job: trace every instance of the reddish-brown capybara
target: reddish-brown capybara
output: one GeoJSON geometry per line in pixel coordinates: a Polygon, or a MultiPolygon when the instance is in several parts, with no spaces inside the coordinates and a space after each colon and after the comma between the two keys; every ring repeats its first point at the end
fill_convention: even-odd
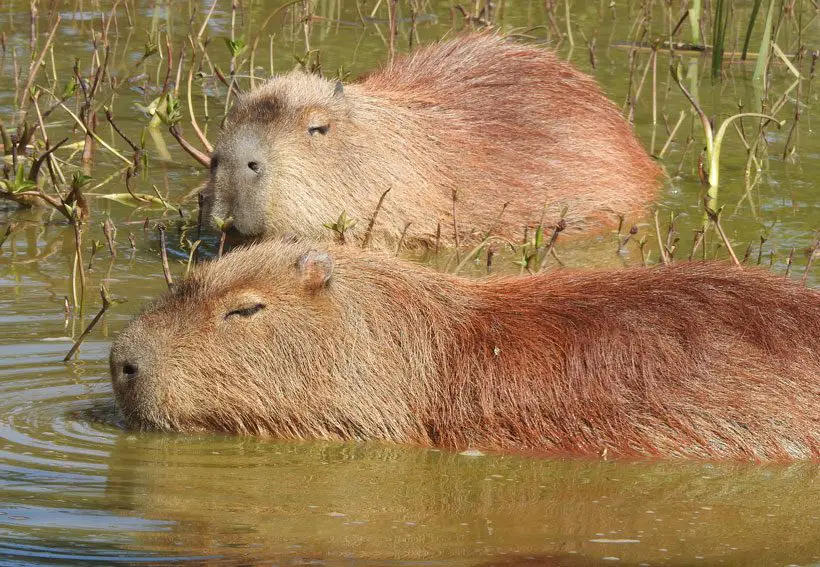
{"type": "Polygon", "coordinates": [[[820,293],[757,269],[738,269],[719,263],[682,263],[660,268],[593,271],[558,271],[530,277],[464,280],[374,253],[333,246],[317,251],[312,244],[268,242],[237,251],[200,268],[131,323],[114,342],[110,360],[115,397],[130,428],[176,431],[219,431],[293,438],[376,439],[457,449],[474,448],[562,453],[749,459],[820,458],[820,293]]]}
{"type": "Polygon", "coordinates": [[[227,116],[211,159],[211,181],[205,193],[205,214],[233,219],[233,226],[246,236],[286,233],[322,239],[332,235],[324,225],[336,221],[342,212],[359,221],[347,234],[362,239],[384,191],[389,190],[377,215],[372,243],[394,246],[409,222],[406,242],[430,241],[439,228],[450,242],[454,234],[453,199],[455,191],[457,224],[462,243],[490,232],[510,238],[521,236],[524,225],[556,221],[563,207],[568,207],[566,222],[571,226],[611,224],[619,214],[635,214],[654,197],[659,184],[659,168],[647,154],[614,104],[606,98],[594,80],[544,49],[514,43],[486,32],[426,46],[349,86],[298,71],[274,78],[255,90],[240,97],[227,116]]]}

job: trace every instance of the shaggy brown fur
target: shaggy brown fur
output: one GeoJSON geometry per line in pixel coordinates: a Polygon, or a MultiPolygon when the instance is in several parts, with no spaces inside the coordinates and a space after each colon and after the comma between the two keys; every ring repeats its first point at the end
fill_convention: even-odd
{"type": "Polygon", "coordinates": [[[647,455],[747,459],[819,458],[820,449],[820,294],[757,269],[739,270],[717,263],[687,263],[661,268],[581,272],[563,271],[530,277],[469,281],[342,247],[330,248],[331,255],[309,250],[309,245],[269,242],[232,253],[221,260],[201,267],[172,293],[149,308],[118,336],[111,353],[112,379],[117,401],[131,427],[184,431],[213,430],[297,438],[374,439],[448,447],[622,455],[647,455]]]}
{"type": "Polygon", "coordinates": [[[234,226],[243,234],[258,235],[287,232],[323,239],[331,234],[322,225],[336,220],[343,210],[360,221],[350,232],[361,238],[384,190],[391,189],[378,215],[373,242],[394,245],[408,222],[412,223],[407,236],[417,242],[432,238],[440,222],[448,241],[452,236],[453,191],[457,191],[457,215],[462,241],[491,230],[509,238],[519,237],[525,224],[537,225],[547,204],[546,221],[554,221],[565,204],[570,225],[612,223],[617,213],[632,214],[654,198],[660,170],[648,156],[615,106],[601,92],[595,81],[545,50],[509,42],[486,32],[424,47],[340,91],[333,82],[298,72],[275,78],[239,100],[229,114],[216,145],[207,202],[207,214],[234,218],[234,226]]]}

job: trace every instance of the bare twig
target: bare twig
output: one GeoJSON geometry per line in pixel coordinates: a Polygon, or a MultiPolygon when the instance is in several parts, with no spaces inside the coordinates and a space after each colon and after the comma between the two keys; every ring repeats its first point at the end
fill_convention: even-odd
{"type": "Polygon", "coordinates": [[[628,233],[624,239],[619,241],[619,246],[617,250],[619,254],[623,251],[630,240],[637,234],[639,230],[637,225],[632,225],[628,233]]]}
{"type": "Polygon", "coordinates": [[[166,227],[163,223],[159,223],[157,227],[160,237],[161,255],[164,277],[169,290],[173,290],[174,282],[170,270],[167,257],[166,236],[166,227]]]}
{"type": "Polygon", "coordinates": [[[134,193],[131,187],[131,180],[135,174],[133,168],[129,167],[125,173],[125,181],[126,189],[130,196],[138,203],[150,203],[150,200],[143,197],[141,197],[134,193]]]}
{"type": "Polygon", "coordinates": [[[659,220],[659,211],[656,209],[654,213],[654,222],[658,244],[662,261],[665,265],[670,263],[669,255],[666,247],[664,244],[661,236],[659,220]]]}
{"type": "Polygon", "coordinates": [[[732,260],[735,265],[740,266],[742,265],[735,254],[730,242],[720,223],[720,214],[722,211],[722,207],[715,211],[708,207],[704,207],[709,219],[714,225],[719,235],[723,241],[732,260]]]}
{"type": "Polygon", "coordinates": [[[100,310],[85,329],[64,358],[62,362],[68,362],[78,349],[86,337],[110,307],[111,303],[108,293],[104,285],[101,285],[101,290],[102,306],[100,310]]]}
{"type": "Polygon", "coordinates": [[[559,235],[566,227],[566,221],[562,218],[560,218],[554,229],[549,242],[547,245],[546,250],[539,267],[539,271],[545,268],[548,259],[552,254],[554,257],[554,247],[557,241],[559,235]]]}
{"type": "Polygon", "coordinates": [[[820,239],[817,239],[813,247],[809,252],[807,263],[806,267],[801,278],[801,284],[805,284],[812,266],[814,258],[817,254],[818,250],[820,247],[820,239]]]}
{"type": "Polygon", "coordinates": [[[114,121],[113,115],[108,107],[104,107],[105,114],[108,121],[120,137],[131,147],[135,154],[135,168],[137,165],[137,158],[141,153],[141,149],[122,131],[114,121]]]}
{"type": "Polygon", "coordinates": [[[681,111],[678,120],[676,124],[673,128],[666,142],[658,154],[658,158],[662,159],[668,149],[674,140],[676,134],[685,117],[685,111],[681,111]]]}
{"type": "Polygon", "coordinates": [[[107,244],[110,253],[113,259],[117,257],[117,255],[114,240],[116,232],[116,228],[110,218],[107,218],[103,223],[103,231],[107,244]]]}
{"type": "Polygon", "coordinates": [[[205,154],[193,146],[184,138],[176,125],[170,126],[169,130],[172,135],[177,141],[182,148],[187,153],[202,165],[209,168],[211,160],[209,156],[205,154]]]}
{"type": "Polygon", "coordinates": [[[36,183],[39,172],[42,165],[49,157],[52,153],[68,142],[69,138],[64,138],[55,145],[51,147],[46,144],[46,151],[38,157],[38,159],[33,163],[29,173],[29,180],[36,183]]]}
{"type": "Polygon", "coordinates": [[[363,239],[362,246],[363,249],[369,245],[371,238],[372,231],[374,227],[376,220],[378,214],[382,206],[384,200],[388,193],[390,192],[391,188],[389,188],[383,192],[379,199],[373,214],[367,228],[363,239]]]}
{"type": "Polygon", "coordinates": [[[508,240],[500,236],[496,236],[488,235],[484,240],[472,249],[456,267],[452,273],[457,274],[472,260],[479,255],[481,251],[485,246],[488,247],[488,251],[487,270],[490,271],[492,264],[492,256],[494,253],[488,245],[497,240],[507,244],[511,249],[515,249],[514,245],[508,240]]]}
{"type": "Polygon", "coordinates": [[[61,16],[58,14],[54,24],[44,45],[36,60],[33,60],[30,66],[24,89],[19,93],[18,106],[23,109],[27,106],[28,94],[33,83],[36,75],[42,64],[44,58],[49,49],[61,20],[61,16]]]}
{"type": "Polygon", "coordinates": [[[79,207],[73,208],[73,224],[75,239],[75,252],[74,265],[75,273],[72,279],[73,283],[78,269],[80,278],[80,289],[79,302],[77,298],[76,289],[74,295],[74,300],[75,306],[82,310],[82,306],[84,302],[85,282],[85,273],[82,254],[82,233],[79,207]]]}

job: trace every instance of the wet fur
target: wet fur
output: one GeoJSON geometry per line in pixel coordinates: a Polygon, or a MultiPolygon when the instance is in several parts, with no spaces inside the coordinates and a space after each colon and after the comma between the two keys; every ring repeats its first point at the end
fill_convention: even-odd
{"type": "Polygon", "coordinates": [[[327,287],[314,288],[297,266],[308,245],[267,243],[233,253],[199,269],[174,292],[148,309],[115,341],[111,370],[126,355],[149,361],[146,377],[134,385],[113,379],[118,402],[132,427],[185,431],[211,430],[292,438],[375,439],[459,449],[470,447],[534,452],[740,459],[820,459],[820,293],[758,269],[737,269],[721,263],[680,263],[669,267],[596,271],[560,271],[529,277],[467,281],[350,248],[329,248],[335,266],[327,287]],[[224,320],[224,311],[249,302],[264,302],[268,307],[253,318],[224,320]]]}
{"type": "Polygon", "coordinates": [[[408,241],[431,241],[439,223],[446,242],[453,242],[453,191],[457,191],[457,213],[462,242],[479,239],[489,230],[511,239],[521,237],[524,225],[538,225],[546,204],[546,221],[553,224],[566,204],[571,227],[599,227],[617,222],[617,214],[636,215],[654,198],[659,185],[659,171],[613,103],[607,99],[595,81],[546,50],[511,42],[486,32],[430,45],[344,88],[344,96],[335,95],[335,82],[297,72],[277,77],[240,99],[231,111],[214,150],[223,163],[235,163],[242,172],[245,146],[263,155],[271,173],[264,183],[253,184],[227,170],[214,174],[208,193],[208,214],[234,218],[236,227],[245,234],[291,233],[327,240],[332,234],[322,225],[335,221],[343,210],[359,221],[348,236],[361,239],[383,191],[390,189],[377,219],[373,242],[392,249],[409,221],[408,241]],[[327,135],[308,136],[306,128],[313,119],[330,125],[327,135]]]}

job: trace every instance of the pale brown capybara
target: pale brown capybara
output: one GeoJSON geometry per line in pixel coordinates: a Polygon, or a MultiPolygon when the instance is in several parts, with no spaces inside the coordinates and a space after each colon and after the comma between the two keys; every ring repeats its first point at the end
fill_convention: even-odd
{"type": "Polygon", "coordinates": [[[683,263],[667,267],[580,272],[560,271],[537,276],[476,281],[458,278],[378,255],[339,246],[316,252],[309,243],[269,242],[240,250],[200,268],[131,323],[114,342],[110,360],[115,397],[130,427],[184,432],[209,430],[290,438],[373,439],[457,449],[474,448],[557,453],[763,459],[820,458],[820,293],[754,268],[742,270],[718,263],[683,263]]]}
{"type": "Polygon", "coordinates": [[[491,232],[512,239],[523,235],[524,225],[555,222],[566,205],[568,226],[613,224],[619,214],[632,215],[653,199],[659,184],[659,169],[640,144],[614,104],[606,98],[594,80],[546,50],[510,42],[488,32],[426,46],[349,86],[298,71],[274,78],[239,99],[226,118],[211,160],[211,181],[205,193],[205,214],[233,220],[233,226],[246,236],[288,233],[325,240],[332,234],[324,225],[336,221],[343,211],[359,222],[348,231],[347,237],[363,239],[383,192],[390,189],[378,213],[372,234],[372,244],[394,246],[409,223],[405,242],[431,242],[439,229],[449,243],[453,238],[453,196],[456,191],[456,223],[463,243],[491,232]]]}

